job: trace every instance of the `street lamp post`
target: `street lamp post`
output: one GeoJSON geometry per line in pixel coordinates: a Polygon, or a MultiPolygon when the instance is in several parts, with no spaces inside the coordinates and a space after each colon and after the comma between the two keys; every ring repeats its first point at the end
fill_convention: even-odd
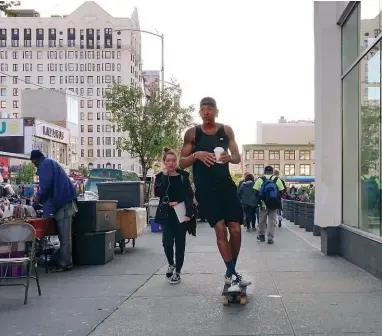
{"type": "Polygon", "coordinates": [[[164,78],[164,34],[160,34],[149,31],[137,29],[124,28],[122,29],[116,29],[115,31],[119,32],[124,31],[132,31],[137,32],[144,33],[155,36],[159,38],[161,38],[161,73],[162,91],[164,88],[165,83],[164,78]]]}

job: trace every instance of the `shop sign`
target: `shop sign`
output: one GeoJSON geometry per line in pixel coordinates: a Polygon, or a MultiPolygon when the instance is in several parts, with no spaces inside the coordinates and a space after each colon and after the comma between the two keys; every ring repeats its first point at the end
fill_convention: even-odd
{"type": "Polygon", "coordinates": [[[3,137],[8,136],[6,137],[15,136],[23,136],[24,132],[23,119],[0,119],[0,136],[3,137]]]}
{"type": "Polygon", "coordinates": [[[64,140],[64,132],[50,127],[44,126],[43,127],[43,134],[47,136],[53,137],[60,140],[64,140]]]}

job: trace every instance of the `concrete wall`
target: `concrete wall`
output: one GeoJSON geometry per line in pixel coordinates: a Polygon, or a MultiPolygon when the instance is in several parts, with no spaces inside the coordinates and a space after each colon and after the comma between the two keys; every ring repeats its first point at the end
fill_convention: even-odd
{"type": "Polygon", "coordinates": [[[337,24],[339,17],[347,5],[347,2],[321,1],[315,1],[314,6],[315,71],[315,121],[316,133],[315,137],[316,161],[316,189],[315,224],[322,227],[340,226],[342,217],[342,124],[341,101],[341,28],[337,24]]]}

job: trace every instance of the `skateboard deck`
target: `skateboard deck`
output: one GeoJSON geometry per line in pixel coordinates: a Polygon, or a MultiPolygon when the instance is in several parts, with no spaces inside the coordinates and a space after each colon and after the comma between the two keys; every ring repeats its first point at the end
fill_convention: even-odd
{"type": "Polygon", "coordinates": [[[231,286],[227,284],[225,284],[223,288],[222,295],[222,302],[224,306],[228,306],[230,302],[231,303],[239,303],[244,306],[247,302],[247,297],[246,292],[247,288],[245,287],[240,287],[240,290],[236,291],[233,291],[229,292],[228,290],[231,286]]]}

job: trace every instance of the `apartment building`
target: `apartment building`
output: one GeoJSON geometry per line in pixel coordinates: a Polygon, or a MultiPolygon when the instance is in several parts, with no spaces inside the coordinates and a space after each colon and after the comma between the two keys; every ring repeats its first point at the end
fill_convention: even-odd
{"type": "Polygon", "coordinates": [[[130,18],[117,18],[113,17],[93,1],[86,1],[70,15],[43,17],[33,10],[23,11],[19,17],[0,17],[0,115],[4,118],[12,117],[21,118],[21,96],[23,90],[54,90],[58,92],[70,93],[79,100],[80,164],[89,168],[98,167],[109,167],[132,170],[140,173],[140,167],[138,161],[116,147],[117,139],[122,136],[110,121],[110,114],[106,109],[104,94],[112,83],[121,83],[127,85],[139,85],[141,81],[141,34],[130,29],[139,29],[139,21],[136,9],[130,18]]]}
{"type": "Polygon", "coordinates": [[[315,154],[314,145],[310,144],[289,145],[287,144],[247,144],[243,146],[243,156],[242,160],[244,172],[248,172],[253,174],[257,177],[263,174],[265,166],[269,165],[280,171],[281,176],[315,176],[315,154]]]}
{"type": "Polygon", "coordinates": [[[314,144],[315,140],[315,128],[314,121],[310,120],[292,120],[288,121],[282,115],[276,123],[264,123],[260,121],[257,122],[256,137],[257,139],[256,143],[259,144],[314,144]]]}

